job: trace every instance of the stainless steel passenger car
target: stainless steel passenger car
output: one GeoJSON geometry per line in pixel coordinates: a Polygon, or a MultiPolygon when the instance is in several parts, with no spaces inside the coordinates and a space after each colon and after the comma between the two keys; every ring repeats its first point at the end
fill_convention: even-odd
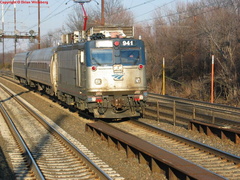
{"type": "Polygon", "coordinates": [[[53,68],[53,63],[55,56],[55,51],[57,47],[50,47],[52,48],[39,49],[31,52],[28,57],[27,60],[27,74],[26,78],[29,85],[33,87],[37,86],[39,90],[43,90],[52,95],[54,95],[56,90],[55,85],[56,87],[56,73],[53,68]]]}
{"type": "MultiPolygon", "coordinates": [[[[60,100],[81,110],[86,110],[93,114],[97,118],[122,118],[127,117],[140,116],[143,110],[147,95],[146,78],[145,74],[146,68],[145,53],[143,41],[135,39],[115,38],[113,39],[102,39],[92,40],[74,44],[66,45],[61,45],[57,47],[38,50],[33,51],[26,55],[27,62],[26,66],[21,66],[23,72],[25,67],[27,71],[24,78],[28,85],[37,87],[39,90],[43,90],[52,95],[57,96],[60,100]]],[[[20,70],[16,68],[17,59],[23,55],[18,55],[14,58],[13,65],[13,74],[19,79],[23,79],[19,72],[20,70]]]]}
{"type": "Polygon", "coordinates": [[[16,78],[22,83],[26,83],[27,71],[27,59],[30,52],[26,52],[22,53],[16,54],[12,61],[12,72],[15,76],[15,78],[16,78]]]}

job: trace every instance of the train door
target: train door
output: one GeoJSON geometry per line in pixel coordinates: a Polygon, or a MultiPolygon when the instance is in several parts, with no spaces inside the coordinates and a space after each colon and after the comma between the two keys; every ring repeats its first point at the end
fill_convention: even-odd
{"type": "Polygon", "coordinates": [[[82,78],[83,74],[83,70],[84,58],[84,51],[79,50],[77,54],[76,55],[76,86],[78,87],[82,87],[83,85],[83,81],[82,83],[83,76],[82,78]]]}
{"type": "Polygon", "coordinates": [[[52,87],[55,95],[56,95],[57,91],[58,74],[57,61],[57,53],[54,53],[53,57],[52,55],[51,65],[50,74],[52,87]]]}

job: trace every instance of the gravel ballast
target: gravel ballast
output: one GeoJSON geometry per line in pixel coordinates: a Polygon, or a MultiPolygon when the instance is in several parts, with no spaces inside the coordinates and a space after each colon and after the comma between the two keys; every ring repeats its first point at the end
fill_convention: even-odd
{"type": "Polygon", "coordinates": [[[93,121],[81,117],[76,113],[71,112],[67,109],[56,103],[51,100],[45,98],[22,87],[19,87],[11,83],[4,80],[0,79],[1,84],[2,83],[17,94],[18,94],[27,101],[57,124],[59,126],[84,145],[97,156],[105,162],[127,180],[152,179],[166,179],[164,175],[152,173],[147,165],[141,164],[138,163],[137,159],[127,159],[124,151],[118,151],[114,148],[108,148],[107,142],[103,142],[98,138],[92,136],[92,133],[85,132],[85,124],[93,121]]]}

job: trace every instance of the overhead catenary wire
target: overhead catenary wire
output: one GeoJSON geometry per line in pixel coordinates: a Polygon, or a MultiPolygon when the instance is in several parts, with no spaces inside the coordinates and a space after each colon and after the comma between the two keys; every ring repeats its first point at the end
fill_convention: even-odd
{"type": "MultiPolygon", "coordinates": [[[[41,23],[42,23],[46,22],[55,17],[63,13],[74,6],[74,4],[65,8],[66,9],[61,10],[57,12],[56,12],[64,3],[68,1],[69,0],[64,0],[66,1],[54,1],[57,2],[55,5],[56,8],[47,14],[41,21],[41,23]]],[[[170,17],[175,15],[188,13],[188,11],[186,9],[185,11],[179,12],[174,13],[158,17],[154,18],[144,19],[146,20],[137,21],[136,23],[153,20],[159,18],[170,17]]],[[[138,4],[124,9],[125,10],[131,10],[133,9],[147,4],[155,1],[157,0],[149,0],[138,4]]],[[[156,10],[157,9],[163,7],[172,3],[177,0],[173,0],[169,2],[162,5],[163,6],[158,7],[155,9],[144,13],[139,15],[140,16],[142,16],[156,10]]],[[[196,12],[198,12],[199,11],[196,10],[200,10],[202,9],[211,6],[215,6],[213,5],[217,3],[216,2],[211,4],[212,3],[206,4],[203,8],[203,6],[195,8],[196,12]]],[[[26,31],[28,31],[32,29],[33,28],[37,27],[37,23],[29,27],[28,27],[26,31]]],[[[181,20],[188,18],[190,18],[196,15],[203,13],[204,12],[200,12],[199,13],[199,14],[196,13],[195,15],[183,17],[181,20]]],[[[210,9],[206,12],[210,12],[211,11],[210,9]]],[[[8,5],[8,9],[10,8],[10,5],[8,5]]],[[[5,10],[5,14],[7,11],[7,10],[5,10]]],[[[226,1],[225,4],[227,4],[226,1]]],[[[212,10],[214,10],[213,8],[212,10]]]]}
{"type": "Polygon", "coordinates": [[[64,5],[62,4],[68,4],[63,1],[59,6],[58,6],[44,18],[43,17],[43,21],[44,21],[49,18],[49,16],[53,14],[54,12],[60,8],[60,6],[64,5]]]}
{"type": "MultiPolygon", "coordinates": [[[[47,17],[48,17],[60,7],[63,3],[62,2],[62,1],[55,0],[55,2],[58,2],[58,3],[53,3],[58,5],[58,7],[54,9],[54,11],[53,10],[50,14],[49,13],[47,17]],[[62,4],[59,5],[59,2],[62,4]]],[[[10,9],[11,5],[12,5],[15,3],[12,1],[10,1],[14,3],[12,3],[10,5],[10,2],[8,6],[6,10],[5,8],[4,15],[6,15],[7,18],[8,16],[8,20],[10,16],[11,17],[9,13],[8,14],[7,16],[6,14],[9,9],[10,9]]],[[[29,28],[30,27],[26,27],[29,29],[25,29],[24,33],[25,31],[26,33],[30,30],[32,30],[32,28],[37,26],[37,24],[33,26],[29,28]]],[[[28,18],[32,16],[29,15],[25,18],[24,19],[26,22],[28,18]]],[[[23,4],[19,3],[19,9],[21,9],[21,4],[23,8],[23,4]]],[[[66,11],[64,10],[71,8],[69,7],[67,8],[60,12],[66,11]]],[[[9,42],[8,40],[5,44],[5,45],[9,44],[9,42]]],[[[26,8],[26,4],[24,4],[24,8],[26,8]]],[[[20,31],[23,32],[23,30],[20,31]]],[[[8,29],[11,27],[7,28],[8,29]]],[[[8,31],[10,32],[9,29],[8,31]]],[[[10,47],[13,45],[9,46],[10,47]]]]}
{"type": "MultiPolygon", "coordinates": [[[[53,14],[54,12],[60,8],[63,4],[66,4],[64,3],[68,0],[63,1],[59,6],[58,6],[53,10],[45,17],[40,21],[40,24],[42,24],[42,23],[47,21],[54,17],[55,17],[65,11],[72,7],[73,7],[73,5],[66,8],[58,12],[57,13],[53,14]],[[51,16],[50,16],[52,13],[53,15],[51,16]]],[[[26,30],[27,31],[28,31],[36,27],[37,27],[38,24],[37,23],[31,26],[31,27],[26,30]]],[[[58,2],[60,2],[59,0],[58,2]]]]}
{"type": "MultiPolygon", "coordinates": [[[[206,11],[198,13],[193,14],[195,15],[187,16],[181,19],[182,20],[195,17],[196,16],[210,12],[220,8],[221,7],[215,7],[216,4],[217,6],[217,2],[212,2],[214,3],[206,4],[205,6],[199,7],[199,6],[193,9],[195,13],[196,12],[198,11],[196,10],[202,10],[200,9],[208,8],[212,6],[215,8],[211,9],[210,9],[206,11]]],[[[183,10],[185,11],[173,13],[166,15],[164,15],[159,17],[151,18],[142,20],[135,22],[138,23],[148,21],[154,20],[156,19],[163,18],[172,17],[172,16],[184,14],[190,12],[187,10],[183,10]]],[[[227,5],[230,3],[228,2],[224,2],[226,3],[221,5],[225,6],[223,5],[227,5]]],[[[231,4],[233,4],[232,1],[231,4]]]]}
{"type": "MultiPolygon", "coordinates": [[[[41,23],[45,22],[58,15],[65,11],[74,6],[73,4],[72,6],[70,6],[66,8],[65,9],[60,11],[61,12],[56,13],[50,17],[46,19],[41,21],[40,23],[41,23]]],[[[37,26],[37,24],[36,24],[32,26],[28,29],[29,30],[37,26]]]]}
{"type": "MultiPolygon", "coordinates": [[[[10,3],[7,8],[5,10],[3,14],[4,17],[6,13],[9,9],[11,5],[10,3]]],[[[1,20],[2,18],[2,13],[0,18],[1,20]]]]}
{"type": "Polygon", "coordinates": [[[164,4],[159,7],[155,8],[155,9],[139,15],[138,15],[137,19],[138,18],[149,13],[156,11],[156,10],[166,6],[170,4],[171,4],[177,0],[173,0],[169,2],[164,4]]]}
{"type": "MultiPolygon", "coordinates": [[[[66,1],[68,2],[64,1],[57,7],[45,17],[42,19],[40,23],[46,22],[47,21],[53,18],[62,13],[70,8],[74,6],[74,5],[68,7],[63,10],[60,11],[54,14],[52,14],[64,4],[66,4],[70,1],[68,0],[66,1]]],[[[146,1],[142,3],[138,4],[128,8],[123,9],[125,10],[130,10],[136,8],[140,6],[145,5],[154,1],[157,1],[155,0],[150,0],[146,1]]],[[[37,23],[35,24],[26,30],[24,31],[28,31],[32,29],[33,28],[37,27],[37,23]]],[[[172,0],[174,1],[176,0],[172,0]]],[[[169,4],[168,2],[167,4],[169,4]]]]}

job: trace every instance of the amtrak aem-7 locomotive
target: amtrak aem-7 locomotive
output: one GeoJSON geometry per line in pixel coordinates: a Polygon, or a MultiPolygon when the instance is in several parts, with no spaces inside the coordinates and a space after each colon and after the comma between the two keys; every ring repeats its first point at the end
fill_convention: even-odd
{"type": "Polygon", "coordinates": [[[42,90],[51,95],[56,97],[69,105],[72,105],[81,110],[93,113],[95,118],[120,118],[140,116],[144,108],[147,95],[146,70],[145,65],[146,65],[144,44],[142,40],[138,39],[123,37],[124,31],[115,31],[112,27],[109,32],[104,26],[99,33],[92,33],[88,35],[88,40],[81,40],[77,43],[60,45],[55,47],[41,49],[23,53],[16,54],[12,63],[12,70],[14,77],[22,83],[42,90]]]}

